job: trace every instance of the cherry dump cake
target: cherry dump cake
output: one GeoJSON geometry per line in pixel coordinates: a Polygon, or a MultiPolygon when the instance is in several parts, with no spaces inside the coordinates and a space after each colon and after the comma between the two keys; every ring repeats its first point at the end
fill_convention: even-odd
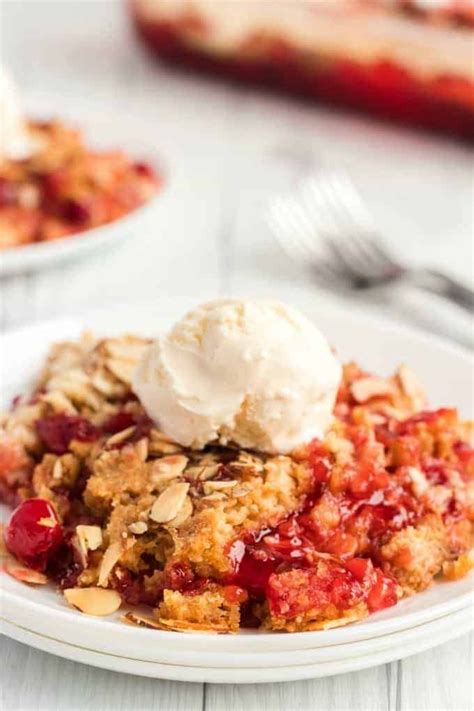
{"type": "Polygon", "coordinates": [[[49,241],[73,235],[111,222],[129,213],[150,199],[160,188],[160,179],[148,163],[134,161],[122,151],[98,151],[88,147],[77,130],[59,121],[38,122],[26,119],[19,110],[14,88],[8,76],[0,75],[0,119],[2,126],[2,136],[0,140],[0,250],[32,243],[49,241]]]}
{"type": "Polygon", "coordinates": [[[472,0],[296,0],[289,2],[270,0],[130,0],[134,24],[140,37],[152,52],[169,61],[262,86],[275,87],[300,96],[355,108],[384,118],[450,133],[470,140],[474,139],[474,79],[473,66],[474,4],[472,0]]]}
{"type": "Polygon", "coordinates": [[[236,632],[242,627],[294,631],[326,629],[356,621],[430,585],[436,575],[455,580],[469,571],[473,508],[474,451],[468,446],[469,425],[460,421],[454,409],[427,410],[423,390],[411,370],[403,366],[390,378],[378,378],[351,362],[343,367],[331,421],[322,435],[283,454],[246,448],[220,436],[199,448],[176,443],[153,423],[136,394],[136,367],[151,349],[149,340],[131,335],[100,340],[86,334],[78,341],[55,344],[31,396],[15,398],[11,411],[3,417],[0,447],[0,493],[4,501],[15,509],[4,531],[4,571],[31,585],[54,581],[68,603],[88,614],[111,614],[124,604],[122,620],[139,626],[182,631],[236,632]]]}

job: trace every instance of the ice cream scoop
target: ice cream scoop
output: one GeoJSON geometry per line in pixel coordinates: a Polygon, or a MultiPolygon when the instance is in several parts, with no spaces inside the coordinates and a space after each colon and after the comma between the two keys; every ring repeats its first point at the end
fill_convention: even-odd
{"type": "Polygon", "coordinates": [[[223,444],[233,442],[242,447],[273,453],[287,453],[296,446],[324,434],[332,419],[332,411],[341,376],[341,367],[323,335],[309,319],[291,307],[273,301],[219,300],[200,306],[186,315],[165,335],[154,342],[145,353],[137,367],[133,380],[133,388],[149,415],[166,435],[184,446],[200,448],[211,442],[223,444]]]}

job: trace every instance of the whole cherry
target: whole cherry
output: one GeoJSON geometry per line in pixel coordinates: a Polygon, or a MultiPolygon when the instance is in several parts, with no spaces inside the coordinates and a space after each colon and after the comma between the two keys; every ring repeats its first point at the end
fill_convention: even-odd
{"type": "Polygon", "coordinates": [[[26,566],[39,570],[44,570],[50,557],[59,547],[63,539],[63,531],[53,505],[49,501],[39,498],[31,498],[21,503],[13,512],[5,531],[5,544],[10,553],[26,566]]]}

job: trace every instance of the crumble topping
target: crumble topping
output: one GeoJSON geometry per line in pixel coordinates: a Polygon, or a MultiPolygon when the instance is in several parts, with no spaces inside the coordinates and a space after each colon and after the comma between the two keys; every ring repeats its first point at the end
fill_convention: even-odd
{"type": "Polygon", "coordinates": [[[0,496],[11,505],[20,504],[5,531],[4,571],[24,582],[38,586],[52,579],[64,592],[66,602],[87,614],[111,614],[124,602],[132,607],[123,620],[140,626],[181,631],[237,632],[242,627],[292,631],[324,629],[354,622],[430,585],[438,573],[455,580],[468,572],[473,562],[469,554],[474,514],[474,453],[468,443],[471,426],[460,421],[454,409],[426,410],[426,399],[416,375],[404,365],[390,378],[375,377],[352,363],[346,364],[334,412],[334,423],[324,440],[315,440],[285,456],[270,456],[233,446],[208,446],[201,451],[180,447],[156,428],[130,390],[130,374],[149,341],[134,336],[100,339],[87,334],[78,341],[53,345],[32,396],[16,398],[11,411],[0,418],[0,496]],[[27,548],[21,531],[29,532],[27,548]]]}
{"type": "Polygon", "coordinates": [[[0,160],[0,250],[40,241],[49,241],[68,236],[109,223],[130,212],[149,200],[159,190],[160,180],[148,164],[133,161],[122,151],[98,151],[87,148],[78,131],[58,121],[38,122],[29,121],[25,130],[38,148],[30,155],[20,160],[11,158],[0,160]]]}

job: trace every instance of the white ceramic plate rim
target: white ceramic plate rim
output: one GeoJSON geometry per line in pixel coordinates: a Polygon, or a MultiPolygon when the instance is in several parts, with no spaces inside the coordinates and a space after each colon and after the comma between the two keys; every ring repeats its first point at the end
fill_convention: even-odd
{"type": "Polygon", "coordinates": [[[431,625],[409,643],[403,640],[397,645],[392,645],[385,649],[352,657],[346,657],[341,653],[340,658],[324,662],[283,667],[241,667],[232,669],[226,668],[188,666],[142,661],[110,654],[104,654],[91,649],[86,649],[42,636],[8,623],[3,623],[1,631],[10,637],[46,652],[82,663],[119,672],[155,678],[194,682],[225,683],[261,683],[291,681],[323,677],[356,671],[387,663],[419,653],[438,645],[461,636],[468,631],[465,624],[462,620],[460,624],[452,624],[439,629],[435,625],[431,625]]]}
{"type": "MultiPolygon", "coordinates": [[[[160,146],[147,141],[144,145],[146,155],[136,155],[137,160],[146,160],[164,179],[157,194],[145,203],[139,206],[129,213],[109,223],[79,233],[75,235],[48,242],[36,243],[7,249],[0,251],[0,276],[6,276],[20,272],[34,271],[67,260],[72,260],[93,251],[102,249],[136,233],[145,220],[151,219],[158,207],[168,184],[168,166],[160,146]]],[[[75,101],[74,125],[80,127],[86,125],[85,138],[88,143],[92,143],[90,134],[94,123],[102,120],[108,109],[95,103],[75,101]]],[[[50,116],[50,112],[46,108],[49,104],[57,105],[58,96],[53,95],[43,94],[31,102],[30,115],[40,118],[50,116]]],[[[127,116],[123,130],[124,142],[129,143],[131,135],[135,134],[139,136],[144,134],[142,122],[127,116]]],[[[103,140],[99,143],[105,148],[118,149],[122,148],[120,138],[109,141],[103,140]]],[[[133,149],[128,152],[134,157],[133,149]]]]}
{"type": "MultiPolygon", "coordinates": [[[[455,583],[441,583],[409,600],[402,601],[395,609],[397,613],[388,619],[384,618],[387,611],[376,614],[356,625],[322,632],[307,632],[290,634],[246,633],[233,637],[210,636],[205,634],[184,635],[175,633],[130,628],[123,624],[114,626],[114,635],[129,641],[139,638],[143,644],[166,644],[172,648],[203,649],[219,651],[236,651],[242,649],[254,651],[305,649],[349,642],[374,637],[404,629],[451,613],[468,605],[473,575],[455,583]],[[429,605],[441,589],[447,598],[429,605]],[[410,610],[411,601],[417,600],[422,609],[410,610]]],[[[165,315],[175,315],[176,303],[162,303],[160,307],[134,308],[119,307],[90,314],[80,318],[47,322],[4,335],[0,340],[4,355],[9,353],[17,368],[21,368],[22,360],[20,350],[28,343],[41,341],[43,345],[54,338],[69,337],[81,331],[85,326],[110,332],[129,330],[133,324],[137,332],[153,332],[165,315]]],[[[459,372],[466,373],[471,364],[470,356],[460,349],[444,344],[437,339],[423,336],[408,329],[398,329],[376,321],[347,315],[337,310],[329,312],[325,309],[324,318],[319,314],[319,323],[328,330],[335,326],[334,334],[352,328],[359,334],[375,336],[385,349],[386,341],[391,339],[415,353],[420,349],[431,353],[432,357],[437,353],[459,372]]],[[[11,610],[11,620],[19,622],[25,614],[52,629],[60,621],[64,628],[69,627],[73,639],[78,639],[83,634],[87,636],[111,632],[111,622],[82,616],[74,611],[43,603],[39,598],[29,599],[18,582],[9,580],[5,582],[4,602],[11,610]]]]}
{"type": "Polygon", "coordinates": [[[403,643],[408,643],[434,631],[447,630],[455,626],[460,627],[467,632],[472,628],[474,621],[472,606],[468,606],[444,616],[399,631],[357,641],[299,650],[263,650],[259,652],[241,651],[210,651],[193,649],[191,643],[182,649],[172,649],[169,645],[141,646],[134,647],[129,643],[117,646],[113,638],[106,636],[93,636],[81,643],[77,640],[73,641],[66,635],[58,634],[58,627],[41,631],[35,625],[18,623],[8,619],[8,607],[0,618],[1,621],[51,640],[67,644],[87,650],[132,659],[136,661],[199,667],[226,668],[255,667],[292,667],[353,657],[370,652],[375,653],[403,643]]]}

